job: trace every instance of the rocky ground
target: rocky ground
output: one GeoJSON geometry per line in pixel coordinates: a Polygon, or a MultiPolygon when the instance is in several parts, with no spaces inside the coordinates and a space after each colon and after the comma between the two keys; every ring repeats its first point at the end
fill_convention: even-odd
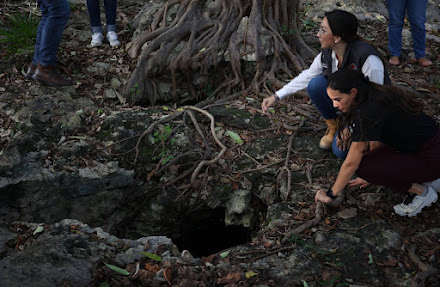
{"type": "MultiPolygon", "coordinates": [[[[249,95],[227,105],[269,121],[268,127],[245,130],[246,124],[240,128],[240,136],[252,147],[265,140],[279,140],[276,144],[286,147],[293,132],[288,127],[299,123],[298,119],[307,118],[305,127],[294,140],[290,169],[299,171],[293,182],[298,194],[293,194],[286,202],[259,198],[269,207],[261,215],[251,241],[199,258],[177,249],[167,238],[150,237],[137,240],[132,235],[131,240],[118,239],[99,229],[92,229],[78,221],[47,222],[44,232],[36,229],[39,225],[22,222],[2,222],[0,243],[0,282],[15,282],[11,286],[39,278],[41,284],[21,286],[161,286],[314,286],[407,286],[415,276],[428,279],[425,286],[438,286],[440,281],[440,207],[437,202],[414,218],[397,217],[391,207],[402,199],[400,195],[373,187],[361,192],[350,191],[341,207],[328,209],[321,222],[297,235],[288,236],[289,230],[316,217],[313,199],[314,190],[333,181],[340,162],[323,151],[305,151],[304,145],[315,145],[323,128],[306,97],[298,95],[277,106],[274,113],[263,117],[259,110],[260,97],[249,95]],[[117,265],[129,271],[130,276],[104,265],[102,258],[110,258],[105,263],[117,265]],[[65,251],[54,251],[58,245],[64,245],[65,251]],[[62,278],[54,274],[70,273],[62,278]],[[74,272],[68,265],[78,268],[74,272]],[[161,260],[151,254],[161,255],[161,260]]],[[[0,65],[0,148],[3,156],[0,168],[2,175],[1,192],[9,194],[20,193],[17,187],[28,178],[24,169],[36,162],[49,172],[67,172],[71,169],[80,170],[91,179],[91,166],[100,168],[101,174],[110,175],[109,170],[125,169],[124,176],[114,179],[121,185],[134,175],[126,171],[131,169],[132,153],[125,161],[119,157],[102,153],[106,141],[95,139],[83,146],[81,140],[100,135],[105,139],[103,123],[112,112],[129,112],[143,117],[145,112],[152,120],[143,122],[145,128],[173,108],[172,104],[167,107],[130,107],[124,104],[118,93],[128,77],[135,63],[127,56],[124,46],[112,50],[108,44],[98,48],[89,47],[90,34],[87,13],[83,4],[79,2],[72,6],[72,14],[60,48],[59,57],[61,70],[77,81],[74,87],[58,89],[43,87],[23,78],[23,74],[30,62],[31,53],[9,56],[2,54],[0,65]],[[47,152],[39,152],[37,159],[31,157],[27,165],[16,165],[7,150],[25,143],[16,139],[23,134],[32,134],[31,130],[20,129],[23,123],[38,131],[39,136],[22,137],[29,141],[35,141],[33,147],[43,146],[47,152]],[[7,182],[6,178],[17,172],[17,166],[23,174],[18,182],[7,182]],[[58,148],[66,141],[79,141],[71,148],[58,148]],[[41,108],[41,114],[31,116],[35,107],[41,108]],[[41,137],[48,139],[49,144],[40,144],[41,137]],[[108,163],[117,159],[120,167],[108,163]],[[95,164],[99,161],[108,160],[102,165],[95,164]],[[46,130],[48,122],[53,128],[46,130]]],[[[411,57],[411,49],[405,40],[405,55],[399,68],[386,64],[394,83],[410,87],[420,92],[427,113],[440,120],[440,77],[438,70],[440,59],[438,32],[430,31],[427,44],[428,56],[435,64],[428,68],[419,67],[411,57]]],[[[133,35],[131,20],[144,5],[144,1],[120,1],[118,15],[119,35],[122,43],[128,43],[133,35]]],[[[361,24],[361,35],[376,44],[386,58],[387,43],[386,23],[379,20],[366,19],[361,24]]],[[[267,166],[268,172],[261,171],[249,177],[251,186],[262,179],[267,181],[265,187],[275,188],[278,183],[276,169],[267,166]]],[[[269,153],[274,158],[258,157],[249,150],[240,156],[265,164],[278,160],[281,168],[286,149],[269,153]]],[[[33,9],[28,2],[11,1],[0,5],[0,19],[12,11],[33,9]]],[[[0,213],[4,219],[7,212],[12,219],[31,222],[32,216],[20,214],[2,201],[0,213]]],[[[308,11],[305,15],[304,36],[312,46],[315,31],[308,21],[313,19],[308,11]]],[[[223,164],[223,174],[238,166],[235,161],[238,148],[228,141],[233,148],[226,156],[234,165],[223,164]]],[[[249,183],[224,177],[222,181],[244,191],[249,183]]],[[[154,168],[146,167],[146,171],[153,177],[154,168]]],[[[230,117],[222,121],[232,126],[230,117]]],[[[107,225],[102,224],[107,230],[116,231],[107,225]]],[[[137,224],[124,222],[129,228],[137,224]]],[[[222,122],[221,116],[217,114],[216,120],[222,122]]],[[[74,219],[81,219],[80,211],[74,219]]],[[[122,200],[115,195],[111,200],[122,200]]],[[[144,223],[138,216],[139,226],[144,223]]],[[[119,185],[112,182],[112,189],[119,185]]],[[[280,198],[286,195],[276,194],[280,198]]]]}

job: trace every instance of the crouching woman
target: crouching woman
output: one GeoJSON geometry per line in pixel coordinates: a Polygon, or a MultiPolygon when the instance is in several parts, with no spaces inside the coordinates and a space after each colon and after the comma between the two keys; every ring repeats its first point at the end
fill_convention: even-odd
{"type": "Polygon", "coordinates": [[[388,187],[396,191],[407,195],[403,203],[394,206],[395,213],[402,216],[414,216],[420,212],[424,206],[429,206],[437,200],[440,187],[440,129],[435,120],[421,111],[422,106],[412,91],[393,86],[383,86],[372,83],[360,72],[350,69],[342,69],[329,76],[327,92],[335,108],[339,109],[343,114],[339,124],[343,127],[350,127],[352,143],[347,156],[341,167],[335,182],[330,190],[319,190],[315,196],[315,201],[329,203],[334,200],[346,185],[364,187],[371,183],[388,187]],[[356,174],[357,178],[351,179],[356,174]]]}

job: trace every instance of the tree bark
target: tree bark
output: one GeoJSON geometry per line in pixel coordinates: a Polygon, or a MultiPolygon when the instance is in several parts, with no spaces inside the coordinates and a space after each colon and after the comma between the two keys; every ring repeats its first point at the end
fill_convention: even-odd
{"type": "Polygon", "coordinates": [[[293,77],[306,67],[304,59],[310,59],[317,54],[303,42],[299,32],[299,0],[169,0],[162,7],[151,25],[151,29],[140,34],[133,42],[128,53],[137,63],[125,87],[123,94],[127,102],[148,105],[153,105],[163,100],[163,96],[157,87],[160,82],[171,82],[174,101],[180,105],[180,95],[189,91],[194,101],[207,97],[216,98],[243,91],[251,87],[252,91],[257,94],[263,91],[269,93],[285,84],[285,80],[293,77]]]}

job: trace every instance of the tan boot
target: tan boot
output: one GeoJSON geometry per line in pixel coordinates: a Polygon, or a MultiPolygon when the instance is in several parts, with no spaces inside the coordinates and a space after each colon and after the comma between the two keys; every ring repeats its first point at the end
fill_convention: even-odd
{"type": "Polygon", "coordinates": [[[327,129],[325,135],[321,138],[319,146],[323,149],[329,149],[332,147],[332,143],[337,129],[337,124],[335,119],[328,119],[330,120],[325,120],[326,126],[327,124],[327,129]]]}

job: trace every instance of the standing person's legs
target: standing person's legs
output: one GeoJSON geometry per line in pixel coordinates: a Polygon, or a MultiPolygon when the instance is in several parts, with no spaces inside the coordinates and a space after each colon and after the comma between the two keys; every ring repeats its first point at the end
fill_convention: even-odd
{"type": "Polygon", "coordinates": [[[117,0],[104,0],[105,10],[106,16],[107,34],[107,38],[109,42],[112,47],[117,47],[121,45],[120,41],[118,39],[116,32],[116,16],[117,4],[117,0]]]}
{"type": "Polygon", "coordinates": [[[36,66],[40,61],[39,60],[39,53],[41,38],[41,34],[42,36],[43,32],[47,17],[48,17],[47,12],[49,11],[45,8],[45,4],[44,1],[39,0],[38,3],[39,6],[42,14],[42,16],[40,20],[37,32],[36,42],[33,55],[32,64],[36,66]]]}
{"type": "Polygon", "coordinates": [[[407,0],[387,0],[389,19],[388,32],[390,57],[399,57],[401,53],[402,43],[402,30],[404,22],[405,15],[406,9],[406,4],[407,0]]]}
{"type": "Polygon", "coordinates": [[[413,42],[415,57],[422,66],[428,66],[433,65],[431,61],[425,58],[426,38],[426,32],[425,28],[426,16],[427,0],[408,0],[408,9],[407,7],[408,18],[411,26],[411,30],[413,42]]]}
{"type": "Polygon", "coordinates": [[[61,75],[57,70],[55,66],[57,65],[57,53],[62,37],[64,29],[69,19],[70,13],[70,3],[66,0],[59,0],[55,1],[49,0],[40,0],[41,7],[44,20],[44,24],[40,32],[38,47],[38,54],[34,56],[34,61],[38,64],[32,79],[47,85],[56,86],[66,86],[74,84],[72,80],[61,75]]]}
{"type": "Polygon", "coordinates": [[[100,14],[100,5],[99,0],[87,0],[87,5],[89,16],[92,32],[93,34],[98,33],[102,33],[102,28],[100,14]]]}
{"type": "Polygon", "coordinates": [[[413,46],[416,60],[420,58],[425,57],[425,52],[426,32],[425,28],[427,0],[408,0],[408,5],[407,11],[408,15],[408,19],[410,23],[413,42],[413,46]]]}
{"type": "Polygon", "coordinates": [[[38,0],[38,5],[40,8],[42,14],[37,31],[36,42],[35,41],[34,52],[31,64],[28,69],[25,75],[26,79],[32,80],[34,79],[34,75],[36,71],[38,65],[40,61],[39,58],[39,54],[41,38],[48,15],[48,11],[45,7],[45,3],[40,0],[38,0]]]}
{"type": "Polygon", "coordinates": [[[106,18],[107,32],[114,31],[116,31],[116,16],[117,4],[117,0],[104,0],[104,2],[106,18]]]}
{"type": "Polygon", "coordinates": [[[43,66],[57,66],[57,59],[56,55],[58,50],[59,44],[61,41],[64,29],[69,19],[70,13],[70,6],[68,0],[59,0],[55,1],[47,0],[41,0],[39,4],[42,4],[42,14],[46,15],[40,38],[38,58],[39,64],[43,66]]]}

